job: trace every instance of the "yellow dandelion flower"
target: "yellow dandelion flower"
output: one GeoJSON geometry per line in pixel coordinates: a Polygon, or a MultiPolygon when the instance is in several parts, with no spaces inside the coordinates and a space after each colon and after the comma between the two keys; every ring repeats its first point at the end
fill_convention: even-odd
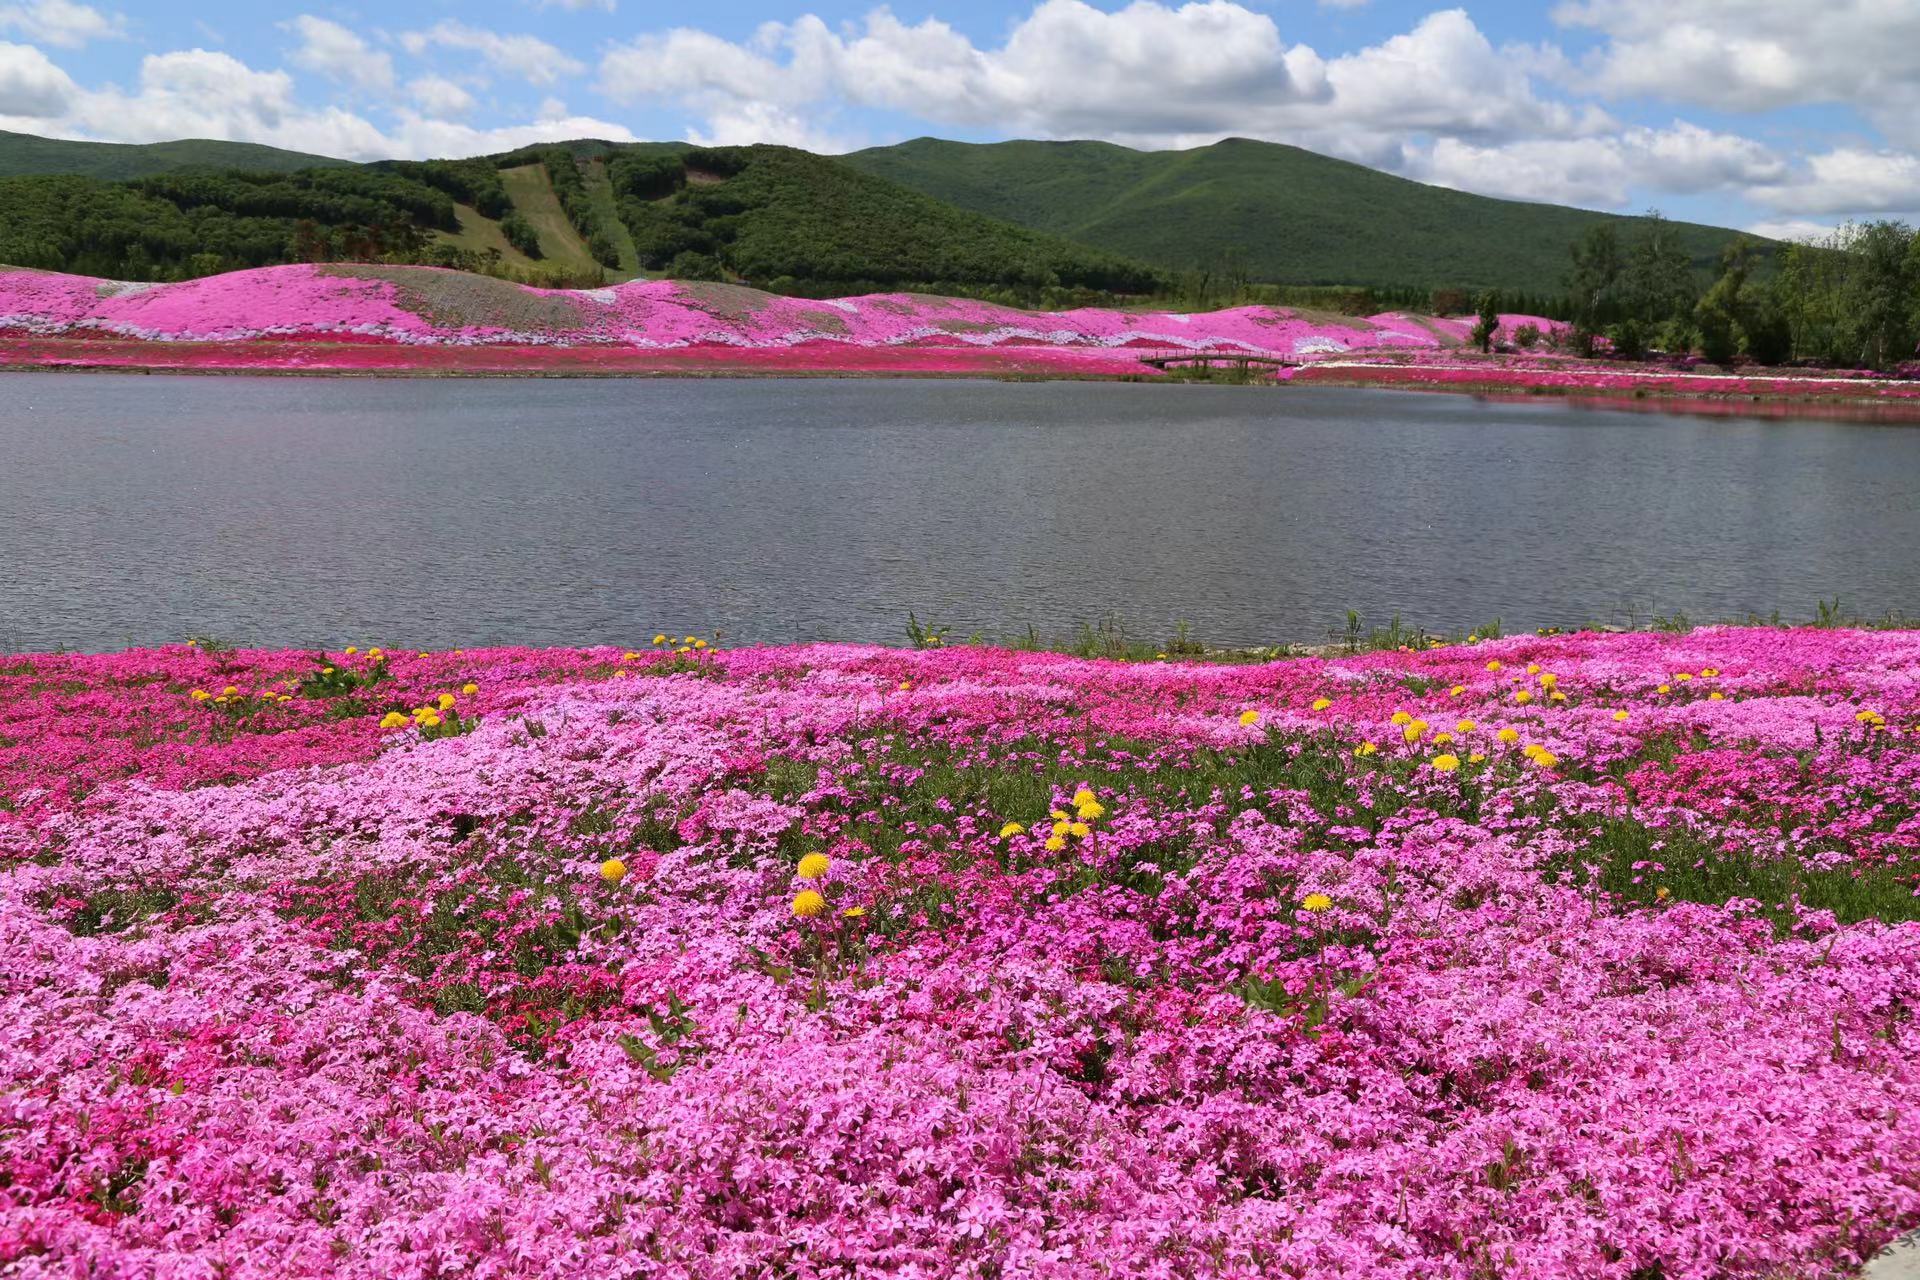
{"type": "Polygon", "coordinates": [[[1315,892],[1307,895],[1303,900],[1301,905],[1302,909],[1308,912],[1317,913],[1330,909],[1333,905],[1332,899],[1324,893],[1315,892]]]}
{"type": "Polygon", "coordinates": [[[1499,730],[1496,736],[1501,743],[1509,745],[1520,740],[1518,731],[1509,727],[1499,730]]]}
{"type": "Polygon", "coordinates": [[[464,695],[469,696],[476,695],[479,691],[478,683],[468,682],[462,686],[460,692],[464,695]]]}
{"type": "Polygon", "coordinates": [[[1074,824],[1071,819],[1064,818],[1054,821],[1051,827],[1051,835],[1060,836],[1066,835],[1074,824]]]}
{"type": "Polygon", "coordinates": [[[862,906],[855,906],[844,909],[840,914],[845,918],[857,919],[865,916],[867,910],[862,906]]]}
{"type": "Polygon", "coordinates": [[[1445,773],[1455,771],[1460,767],[1461,761],[1457,755],[1450,753],[1443,753],[1433,758],[1431,762],[1433,768],[1437,771],[1445,773]]]}
{"type": "Polygon", "coordinates": [[[800,878],[806,880],[815,880],[825,876],[830,869],[831,863],[829,856],[819,852],[813,852],[802,857],[798,864],[797,873],[800,878]]]}
{"type": "Polygon", "coordinates": [[[420,658],[426,658],[430,656],[429,651],[419,651],[418,656],[420,658]]]}
{"type": "Polygon", "coordinates": [[[1258,723],[1260,719],[1260,715],[1258,711],[1250,709],[1242,712],[1239,717],[1239,723],[1243,726],[1252,726],[1258,723]]]}
{"type": "Polygon", "coordinates": [[[344,651],[345,654],[351,656],[357,654],[359,651],[356,646],[347,646],[344,651]]]}
{"type": "Polygon", "coordinates": [[[1708,700],[1713,701],[1717,701],[1724,700],[1725,695],[1721,692],[1716,690],[1712,692],[1708,695],[1708,700]]]}
{"type": "Polygon", "coordinates": [[[697,637],[690,635],[683,638],[682,644],[691,645],[696,641],[697,637]]]}
{"type": "Polygon", "coordinates": [[[1093,821],[1105,815],[1107,808],[1096,800],[1076,807],[1076,816],[1084,821],[1093,821]]]}
{"type": "Polygon", "coordinates": [[[621,662],[629,662],[637,660],[640,655],[636,652],[628,651],[622,654],[619,660],[621,662]]]}
{"type": "Polygon", "coordinates": [[[1655,896],[1656,901],[1661,902],[1667,901],[1671,895],[1670,889],[1665,886],[1656,887],[1655,896]]]}
{"type": "Polygon", "coordinates": [[[1656,692],[1663,695],[1671,693],[1671,686],[1663,683],[1657,687],[1656,692]]]}
{"type": "Polygon", "coordinates": [[[1626,722],[1629,718],[1629,711],[1622,709],[1614,712],[1612,717],[1615,722],[1626,722]]]}
{"type": "Polygon", "coordinates": [[[1549,751],[1541,750],[1534,754],[1532,758],[1535,765],[1542,770],[1551,770],[1558,762],[1558,757],[1549,751]]]}
{"type": "Polygon", "coordinates": [[[1863,723],[1867,723],[1877,718],[1877,713],[1869,709],[1864,709],[1856,714],[1856,721],[1863,723]]]}
{"type": "Polygon", "coordinates": [[[1411,722],[1413,718],[1410,713],[1403,711],[1396,711],[1390,718],[1390,723],[1397,726],[1403,726],[1411,722]]]}
{"type": "Polygon", "coordinates": [[[1332,700],[1322,697],[1312,701],[1310,709],[1316,712],[1324,711],[1328,709],[1332,706],[1332,700]]]}
{"type": "Polygon", "coordinates": [[[1699,674],[1703,678],[1712,678],[1717,677],[1720,673],[1717,668],[1707,667],[1709,668],[1703,668],[1699,674]]]}
{"type": "Polygon", "coordinates": [[[1086,788],[1079,788],[1071,798],[1071,802],[1077,807],[1096,802],[1097,798],[1094,792],[1086,788]]]}
{"type": "Polygon", "coordinates": [[[1540,666],[1536,663],[1530,663],[1526,668],[1526,674],[1533,675],[1540,673],[1540,666]]]}
{"type": "Polygon", "coordinates": [[[911,689],[911,682],[903,680],[897,686],[898,691],[907,691],[911,689]]]}
{"type": "Polygon", "coordinates": [[[1051,835],[1045,842],[1044,846],[1048,852],[1058,852],[1066,846],[1066,839],[1060,835],[1051,835]]]}
{"type": "Polygon", "coordinates": [[[1466,686],[1462,685],[1454,685],[1449,690],[1449,697],[1460,697],[1466,690],[1466,686]]]}
{"type": "Polygon", "coordinates": [[[326,666],[322,668],[321,674],[329,676],[335,674],[336,670],[333,666],[326,666]]]}
{"type": "Polygon", "coordinates": [[[1476,722],[1470,719],[1461,719],[1456,725],[1456,732],[1462,734],[1473,732],[1476,728],[1476,722]]]}
{"type": "Polygon", "coordinates": [[[453,693],[441,693],[437,699],[437,706],[440,711],[446,711],[451,709],[456,705],[457,699],[453,693]]]}
{"type": "Polygon", "coordinates": [[[1407,724],[1402,731],[1404,741],[1410,744],[1418,742],[1423,735],[1423,730],[1416,722],[1407,724]]]}
{"type": "Polygon", "coordinates": [[[1355,754],[1362,757],[1376,754],[1378,749],[1376,744],[1371,741],[1364,741],[1355,748],[1355,754]]]}
{"type": "Polygon", "coordinates": [[[629,672],[623,668],[614,672],[614,678],[619,679],[624,679],[629,676],[629,672]]]}
{"type": "Polygon", "coordinates": [[[1675,675],[1674,679],[1678,682],[1684,683],[1689,682],[1694,678],[1691,673],[1681,672],[1675,675]]]}
{"type": "Polygon", "coordinates": [[[228,697],[232,697],[238,694],[237,686],[229,685],[223,688],[222,692],[222,696],[228,697]]]}
{"type": "Polygon", "coordinates": [[[1007,822],[1000,830],[999,834],[1002,839],[1010,838],[1024,833],[1026,829],[1023,825],[1017,822],[1007,822]]]}
{"type": "Polygon", "coordinates": [[[1531,693],[1523,689],[1515,693],[1515,702],[1519,705],[1528,705],[1534,700],[1531,693]]]}
{"type": "Polygon", "coordinates": [[[1485,669],[1490,672],[1500,672],[1503,668],[1503,663],[1496,659],[1490,661],[1486,664],[1485,669]]]}
{"type": "Polygon", "coordinates": [[[1557,685],[1557,676],[1553,673],[1544,673],[1540,675],[1539,683],[1543,688],[1552,689],[1557,685]]]}
{"type": "Polygon", "coordinates": [[[1567,701],[1567,695],[1562,691],[1555,689],[1550,692],[1549,697],[1549,701],[1557,703],[1563,703],[1567,701]]]}
{"type": "Polygon", "coordinates": [[[709,646],[704,639],[696,639],[692,646],[697,650],[704,650],[709,646]]]}
{"type": "Polygon", "coordinates": [[[663,645],[667,643],[667,637],[663,634],[657,634],[653,639],[652,643],[655,645],[663,645]]]}
{"type": "Polygon", "coordinates": [[[1469,755],[1468,760],[1468,764],[1478,764],[1483,763],[1486,759],[1486,754],[1479,752],[1474,752],[1469,755]]]}
{"type": "Polygon", "coordinates": [[[408,716],[396,711],[386,713],[379,722],[379,727],[384,730],[388,730],[407,727],[410,722],[408,716]]]}
{"type": "Polygon", "coordinates": [[[622,860],[615,858],[601,862],[599,869],[599,873],[602,879],[609,883],[618,883],[628,875],[628,869],[622,860]]]}
{"type": "Polygon", "coordinates": [[[1075,822],[1070,824],[1068,833],[1077,839],[1086,839],[1091,833],[1091,828],[1086,822],[1075,822]]]}
{"type": "Polygon", "coordinates": [[[827,905],[823,896],[814,890],[808,889],[796,894],[791,903],[791,911],[794,916],[805,919],[817,918],[825,912],[827,905]]]}
{"type": "Polygon", "coordinates": [[[202,689],[194,689],[189,696],[196,701],[206,701],[212,696],[206,691],[202,689]]]}
{"type": "Polygon", "coordinates": [[[1056,808],[1049,812],[1049,817],[1056,821],[1066,821],[1070,820],[1070,816],[1066,811],[1056,808]]]}
{"type": "Polygon", "coordinates": [[[425,728],[431,728],[440,727],[443,723],[442,718],[437,714],[430,713],[418,722],[425,728]]]}

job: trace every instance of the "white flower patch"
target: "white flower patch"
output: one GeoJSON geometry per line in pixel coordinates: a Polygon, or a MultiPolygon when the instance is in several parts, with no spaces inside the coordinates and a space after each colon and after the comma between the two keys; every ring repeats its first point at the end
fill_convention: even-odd
{"type": "Polygon", "coordinates": [[[1293,347],[1293,353],[1297,355],[1330,354],[1343,354],[1350,348],[1336,339],[1317,335],[1296,340],[1293,347]]]}
{"type": "Polygon", "coordinates": [[[850,314],[857,314],[859,310],[857,303],[847,299],[827,299],[821,301],[823,305],[835,308],[850,314]]]}
{"type": "Polygon", "coordinates": [[[616,289],[609,287],[586,289],[572,291],[578,296],[589,301],[605,305],[611,305],[616,303],[618,299],[616,289]]]}

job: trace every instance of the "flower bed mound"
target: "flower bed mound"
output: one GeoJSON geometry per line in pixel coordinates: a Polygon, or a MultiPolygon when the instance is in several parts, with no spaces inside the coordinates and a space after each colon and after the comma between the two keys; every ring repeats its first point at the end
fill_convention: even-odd
{"type": "Polygon", "coordinates": [[[1534,637],[1261,665],[1090,662],[1040,653],[821,646],[725,651],[663,633],[628,650],[220,651],[206,647],[9,658],[0,676],[0,1262],[7,1276],[1224,1276],[1695,1279],[1840,1275],[1920,1217],[1920,813],[1920,634],[1727,628],[1676,635],[1534,637]]]}

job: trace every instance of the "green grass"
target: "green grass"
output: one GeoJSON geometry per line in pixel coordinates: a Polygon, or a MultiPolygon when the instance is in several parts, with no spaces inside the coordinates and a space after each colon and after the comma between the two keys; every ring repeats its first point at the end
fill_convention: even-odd
{"type": "Polygon", "coordinates": [[[615,197],[608,179],[604,161],[595,158],[583,171],[586,188],[593,205],[601,218],[601,223],[612,237],[619,254],[618,278],[629,279],[643,274],[631,235],[620,218],[615,197]]]}
{"type": "Polygon", "coordinates": [[[573,228],[552,189],[544,165],[532,164],[501,170],[502,180],[516,209],[532,224],[538,236],[546,266],[572,272],[590,274],[600,270],[577,231],[573,228]]]}
{"type": "Polygon", "coordinates": [[[456,212],[460,226],[459,233],[435,232],[435,241],[447,243],[466,251],[484,252],[491,250],[499,254],[502,262],[517,269],[533,271],[540,269],[539,265],[511,245],[502,232],[498,221],[487,218],[469,206],[456,204],[456,212]]]}
{"type": "Polygon", "coordinates": [[[193,169],[243,169],[255,171],[290,172],[306,168],[349,166],[352,162],[256,144],[194,139],[137,145],[51,139],[28,134],[0,131],[0,177],[57,174],[68,174],[117,181],[193,169]]]}
{"type": "MultiPolygon", "coordinates": [[[[1310,284],[1491,288],[1558,292],[1572,241],[1588,227],[1613,216],[1551,205],[1493,199],[1426,185],[1289,146],[1238,139],[1190,150],[1142,152],[1102,142],[1015,142],[975,144],[925,138],[844,156],[844,163],[950,203],[1172,270],[1237,263],[1255,280],[1310,284]]],[[[1736,232],[1691,224],[1676,226],[1696,264],[1707,269],[1736,232]]]]}

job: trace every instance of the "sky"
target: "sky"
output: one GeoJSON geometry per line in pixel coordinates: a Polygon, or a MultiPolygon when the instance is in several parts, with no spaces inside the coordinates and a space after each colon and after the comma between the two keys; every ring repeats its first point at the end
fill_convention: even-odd
{"type": "Polygon", "coordinates": [[[115,142],[204,137],[251,141],[354,159],[471,155],[569,137],[784,143],[835,153],[927,135],[961,139],[1094,138],[1150,149],[1191,147],[1234,135],[1286,142],[1420,180],[1490,195],[1683,218],[1780,235],[1817,235],[1849,219],[1920,216],[1920,0],[1469,0],[1451,7],[1404,0],[968,0],[681,2],[658,0],[196,0],[0,0],[0,129],[115,142]]]}

